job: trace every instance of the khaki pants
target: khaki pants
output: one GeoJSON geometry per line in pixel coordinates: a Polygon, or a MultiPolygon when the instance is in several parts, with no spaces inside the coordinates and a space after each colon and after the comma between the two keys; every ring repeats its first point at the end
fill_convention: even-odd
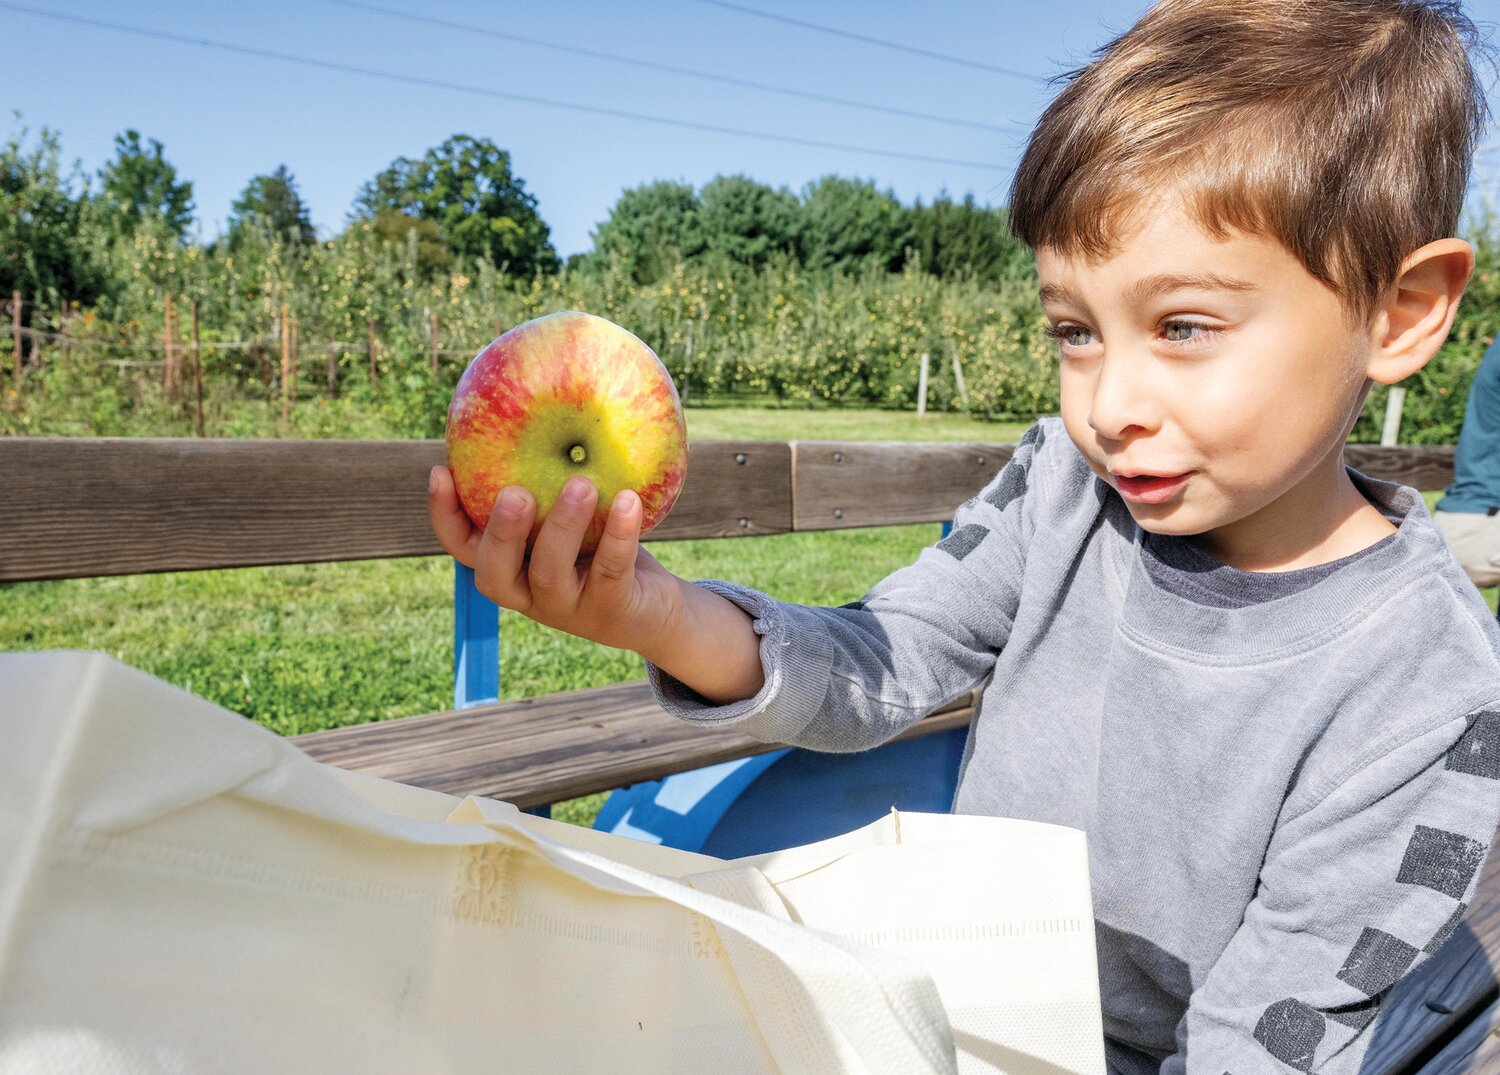
{"type": "Polygon", "coordinates": [[[1476,586],[1485,587],[1500,585],[1500,514],[1490,516],[1480,513],[1434,512],[1433,517],[1458,561],[1476,586]]]}

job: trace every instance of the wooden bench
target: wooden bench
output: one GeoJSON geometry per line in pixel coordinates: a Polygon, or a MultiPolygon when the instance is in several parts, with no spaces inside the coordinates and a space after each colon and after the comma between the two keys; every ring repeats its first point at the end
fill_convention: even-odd
{"type": "MultiPolygon", "coordinates": [[[[425,506],[426,471],[444,458],[442,442],[244,441],[130,439],[0,438],[0,583],[6,582],[441,554],[428,525],[425,506]]],[[[670,718],[655,705],[643,681],[363,724],[295,737],[299,746],[321,761],[455,794],[479,794],[533,807],[775,749],[729,730],[698,729],[670,718]]],[[[950,520],[954,507],[981,489],[1013,450],[1008,444],[704,441],[691,443],[688,482],[677,505],[649,540],[725,538],[950,520]]],[[[1381,1014],[1366,1070],[1386,1074],[1500,1071],[1500,992],[1495,969],[1500,951],[1500,879],[1491,860],[1463,923],[1436,957],[1398,983],[1381,1014]]],[[[1423,489],[1441,488],[1451,480],[1452,448],[1350,446],[1346,458],[1361,471],[1423,489]]],[[[976,698],[972,694],[918,722],[906,736],[925,735],[968,723],[976,698]]]]}

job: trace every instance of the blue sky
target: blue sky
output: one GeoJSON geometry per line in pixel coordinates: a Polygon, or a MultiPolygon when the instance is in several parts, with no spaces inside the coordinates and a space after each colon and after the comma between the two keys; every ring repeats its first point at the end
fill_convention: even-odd
{"type": "MultiPolygon", "coordinates": [[[[18,6],[443,82],[697,124],[937,159],[919,160],[685,128],[314,67],[25,13],[0,3],[6,61],[0,68],[0,105],[27,127],[58,130],[65,157],[92,172],[111,156],[113,135],[129,127],[160,141],[181,175],[192,182],[203,237],[218,233],[232,201],[251,176],[288,165],[322,235],[340,228],[358,187],[398,156],[416,157],[456,132],[490,139],[511,153],[513,169],[534,196],[561,255],[589,249],[591,231],[624,189],[659,178],[702,184],[718,174],[741,174],[794,190],[827,173],[870,179],[902,200],[971,193],[983,204],[1001,204],[1028,130],[1054,91],[1045,79],[1079,63],[1145,9],[1142,0],[926,0],[898,4],[884,0],[735,0],[736,5],[1017,72],[1013,74],[893,49],[756,15],[707,0],[492,2],[472,0],[359,0],[363,9],[333,0],[195,3],[184,0],[17,0],[18,6]],[[979,128],[884,113],[694,78],[496,37],[484,30],[978,124],[979,128]],[[464,29],[394,17],[367,6],[464,24],[464,29]]],[[[1492,200],[1500,191],[1500,150],[1481,157],[1478,179],[1492,200]]],[[[1465,0],[1471,18],[1500,22],[1500,0],[1465,0]]]]}

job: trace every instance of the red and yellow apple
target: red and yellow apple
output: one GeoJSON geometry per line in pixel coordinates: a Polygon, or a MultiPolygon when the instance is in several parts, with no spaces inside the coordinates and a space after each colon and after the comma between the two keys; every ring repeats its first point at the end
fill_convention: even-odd
{"type": "Polygon", "coordinates": [[[616,493],[632,489],[643,503],[642,534],[650,530],[668,513],[684,485],[688,455],[686,429],[678,393],[671,377],[652,349],[631,333],[603,317],[576,311],[562,311],[531,320],[506,331],[476,355],[459,380],[449,410],[446,428],[447,459],[460,501],[474,525],[484,529],[501,489],[514,485],[525,487],[537,501],[537,513],[528,542],[529,547],[571,475],[586,475],[600,491],[595,511],[580,553],[587,556],[596,548],[616,493]]]}

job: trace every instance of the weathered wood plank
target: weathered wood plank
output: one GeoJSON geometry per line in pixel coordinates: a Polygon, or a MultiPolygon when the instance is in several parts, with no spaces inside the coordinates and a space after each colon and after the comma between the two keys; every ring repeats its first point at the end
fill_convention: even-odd
{"type": "Polygon", "coordinates": [[[1013,444],[969,442],[946,443],[794,441],[792,486],[794,503],[793,528],[800,531],[944,521],[952,518],[954,508],[979,491],[1003,466],[1014,450],[1013,444]]]}
{"type": "Polygon", "coordinates": [[[1500,999],[1492,1002],[1467,1023],[1455,1037],[1431,1060],[1420,1067],[1420,1075],[1478,1075],[1500,1071],[1500,999]]]}
{"type": "MultiPolygon", "coordinates": [[[[644,680],[450,712],[422,715],[305,734],[291,740],[318,761],[456,795],[476,794],[530,807],[565,800],[779,748],[726,729],[701,728],[669,716],[656,703],[644,680]]],[[[909,728],[900,738],[929,734],[969,723],[977,695],[971,693],[909,728]]]]}
{"type": "MultiPolygon", "coordinates": [[[[0,438],[0,582],[438,554],[425,507],[427,471],[445,458],[441,441],[259,441],[121,438],[0,438]]],[[[790,446],[783,442],[704,441],[691,443],[688,480],[674,510],[650,535],[653,540],[779,533],[791,529],[790,446]]]]}
{"type": "Polygon", "coordinates": [[[791,446],[783,441],[690,441],[688,473],[682,494],[666,518],[648,534],[648,540],[671,540],[787,533],[792,527],[791,446]]]}
{"type": "Polygon", "coordinates": [[[1453,462],[1455,450],[1454,446],[1424,446],[1406,445],[1386,446],[1362,444],[1346,446],[1344,459],[1348,465],[1370,476],[1407,485],[1420,491],[1441,490],[1453,482],[1453,462]]]}
{"type": "MultiPolygon", "coordinates": [[[[124,438],[0,438],[0,581],[10,581],[438,554],[424,511],[427,468],[444,458],[440,441],[260,441],[124,438]]],[[[738,536],[945,520],[1001,467],[1014,446],[992,443],[692,441],[687,485],[674,510],[650,536],[651,540],[738,536]]],[[[1425,489],[1441,488],[1451,481],[1453,448],[1355,446],[1346,451],[1350,464],[1365,472],[1425,489]]]]}
{"type": "MultiPolygon", "coordinates": [[[[981,489],[1012,456],[1014,444],[986,442],[938,443],[819,441],[796,441],[793,446],[793,525],[796,530],[822,530],[949,520],[956,507],[981,489]]],[[[1454,449],[1450,446],[1401,446],[1349,445],[1345,461],[1363,473],[1423,490],[1441,489],[1452,482],[1454,449]]]]}

